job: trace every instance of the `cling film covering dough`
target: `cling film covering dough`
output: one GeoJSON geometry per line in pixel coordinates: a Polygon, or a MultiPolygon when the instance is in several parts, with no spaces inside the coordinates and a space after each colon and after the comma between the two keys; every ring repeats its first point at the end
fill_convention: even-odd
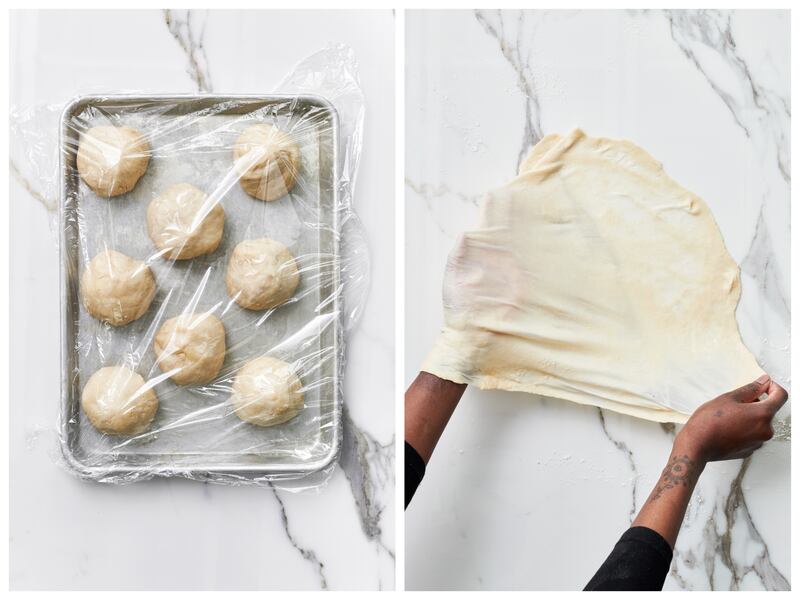
{"type": "Polygon", "coordinates": [[[78,96],[62,111],[58,168],[47,140],[53,111],[19,110],[11,127],[27,142],[33,171],[60,196],[58,233],[62,268],[62,393],[59,429],[65,463],[81,477],[122,484],[158,476],[180,476],[223,483],[251,483],[301,489],[322,485],[335,467],[342,434],[342,380],[346,331],[357,321],[367,293],[369,262],[365,235],[353,210],[353,189],[359,161],[364,104],[352,50],[333,45],[300,62],[273,94],[176,96],[128,92],[78,96]],[[88,415],[86,409],[122,412],[122,433],[102,432],[102,418],[88,415]],[[245,241],[269,239],[244,259],[230,263],[235,248],[245,241]],[[237,148],[237,141],[253,126],[261,131],[258,147],[237,148]],[[91,398],[82,398],[91,375],[107,367],[124,367],[94,381],[91,398]],[[155,294],[132,285],[134,274],[141,279],[147,269],[155,282],[155,294]],[[155,417],[136,404],[153,393],[159,398],[155,417]],[[168,190],[175,196],[149,216],[148,207],[168,190]],[[132,371],[145,381],[139,393],[128,394],[132,371]],[[125,269],[112,269],[114,252],[129,258],[125,269]],[[262,296],[256,304],[242,300],[247,293],[262,296]],[[96,256],[104,267],[86,269],[96,256]],[[236,382],[247,364],[247,380],[236,382]],[[149,422],[133,423],[141,412],[149,422]],[[103,317],[103,301],[113,316],[103,317]],[[158,358],[167,346],[173,355],[158,358]],[[128,135],[127,145],[114,142],[128,135]]]}

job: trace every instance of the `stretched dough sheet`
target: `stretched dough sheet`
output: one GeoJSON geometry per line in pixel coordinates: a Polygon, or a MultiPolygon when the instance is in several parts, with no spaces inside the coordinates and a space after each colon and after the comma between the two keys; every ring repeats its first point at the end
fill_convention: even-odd
{"type": "Polygon", "coordinates": [[[700,198],[668,177],[660,163],[632,142],[590,137],[577,129],[566,135],[548,135],[540,141],[521,164],[519,176],[484,199],[478,227],[463,234],[449,257],[444,280],[445,327],[421,369],[446,379],[487,389],[521,391],[592,405],[659,422],[684,422],[700,404],[758,377],[763,372],[740,338],[735,313],[740,294],[739,268],[728,252],[710,210],[700,198]]]}

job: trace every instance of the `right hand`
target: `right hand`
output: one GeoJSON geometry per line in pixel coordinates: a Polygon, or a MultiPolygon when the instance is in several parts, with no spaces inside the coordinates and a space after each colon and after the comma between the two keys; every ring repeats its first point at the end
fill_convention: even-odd
{"type": "Polygon", "coordinates": [[[726,393],[700,406],[676,437],[675,446],[695,459],[704,462],[727,460],[747,457],[773,436],[772,420],[775,414],[788,399],[787,391],[773,381],[765,373],[755,381],[735,390],[726,393]],[[768,396],[763,400],[758,399],[764,392],[768,396]]]}

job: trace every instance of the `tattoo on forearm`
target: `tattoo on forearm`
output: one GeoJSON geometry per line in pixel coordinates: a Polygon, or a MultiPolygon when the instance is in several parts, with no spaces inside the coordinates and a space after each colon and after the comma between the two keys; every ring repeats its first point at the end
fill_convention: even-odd
{"type": "Polygon", "coordinates": [[[697,475],[695,467],[695,462],[689,459],[688,455],[674,455],[670,459],[667,465],[663,471],[656,487],[650,495],[649,502],[659,499],[665,491],[678,487],[685,487],[692,485],[696,482],[697,475]]]}

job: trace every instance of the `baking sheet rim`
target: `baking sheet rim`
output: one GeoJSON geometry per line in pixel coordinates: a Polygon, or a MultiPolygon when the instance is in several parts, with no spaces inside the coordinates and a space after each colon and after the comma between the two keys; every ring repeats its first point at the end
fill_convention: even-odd
{"type": "MultiPolygon", "coordinates": [[[[319,460],[302,464],[227,465],[214,464],[200,464],[185,467],[113,466],[87,466],[76,457],[70,445],[69,422],[72,400],[68,358],[71,353],[68,308],[70,283],[67,266],[66,201],[69,189],[65,158],[68,123],[77,107],[88,103],[110,101],[155,102],[203,101],[208,100],[220,102],[233,101],[263,103],[297,100],[313,101],[330,112],[332,127],[332,166],[333,170],[332,203],[332,223],[335,231],[339,231],[338,203],[339,199],[337,180],[339,165],[339,124],[338,113],[328,98],[313,94],[271,94],[265,95],[243,94],[162,94],[150,95],[128,94],[91,94],[76,97],[67,104],[60,116],[58,169],[61,180],[61,193],[58,206],[59,240],[60,333],[61,397],[59,421],[61,427],[60,446],[62,454],[69,465],[79,476],[95,480],[127,473],[143,474],[162,477],[181,476],[192,478],[211,478],[215,475],[236,475],[242,477],[264,477],[275,475],[303,477],[321,471],[337,460],[341,450],[343,398],[340,383],[340,357],[343,342],[339,292],[334,295],[333,310],[338,316],[334,323],[333,342],[335,346],[333,376],[334,394],[332,412],[333,436],[329,452],[319,460]]],[[[340,285],[340,244],[338,236],[334,236],[333,245],[335,256],[334,280],[331,287],[336,291],[340,285]]]]}

